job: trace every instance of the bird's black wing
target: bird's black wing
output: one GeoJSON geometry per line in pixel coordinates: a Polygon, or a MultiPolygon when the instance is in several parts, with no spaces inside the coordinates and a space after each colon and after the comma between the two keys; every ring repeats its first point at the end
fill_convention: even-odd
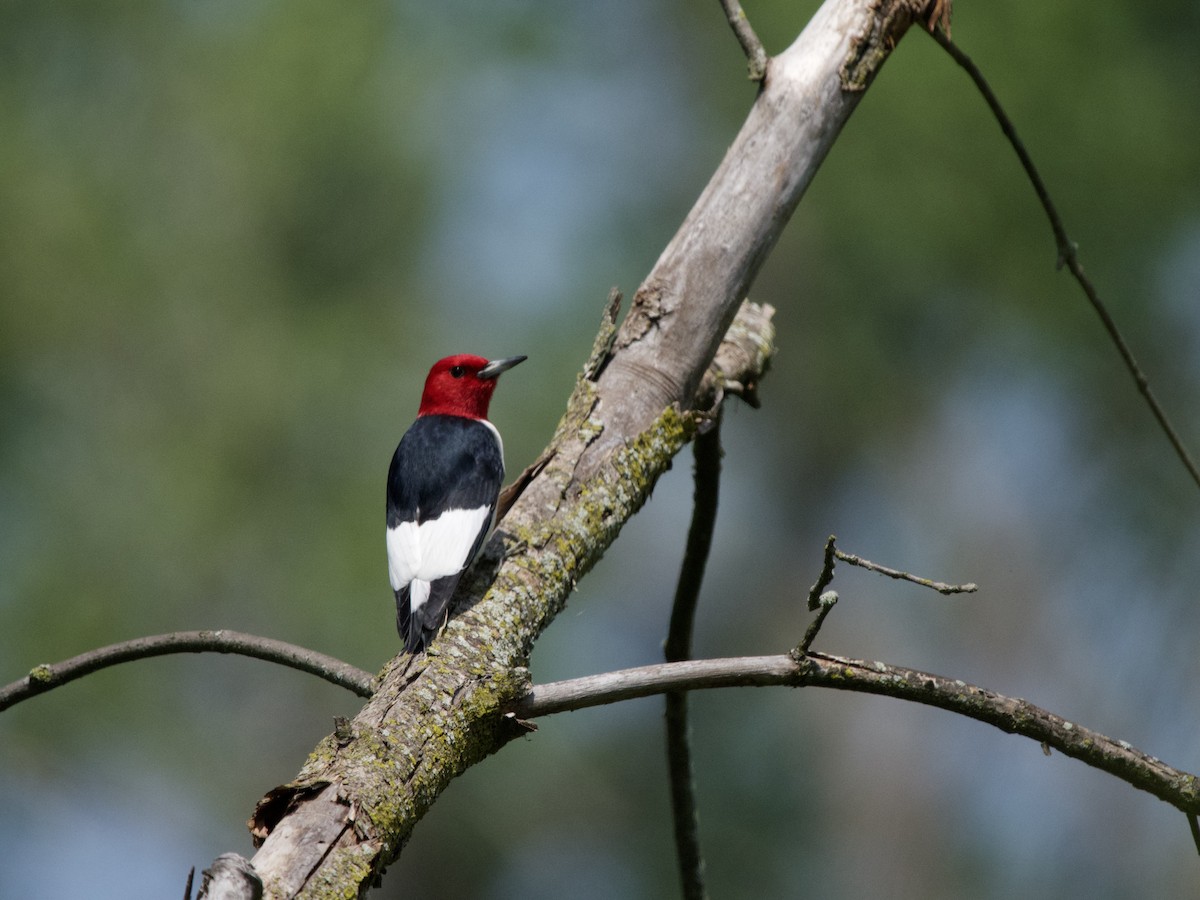
{"type": "Polygon", "coordinates": [[[397,628],[410,653],[423,648],[448,620],[449,605],[463,571],[478,553],[490,530],[504,473],[501,444],[493,427],[481,421],[452,416],[432,415],[419,418],[397,447],[389,471],[387,495],[387,525],[390,530],[403,522],[430,522],[449,510],[462,509],[483,511],[483,524],[463,555],[462,570],[431,581],[428,599],[415,612],[411,607],[411,586],[403,585],[394,591],[397,605],[397,628]]]}

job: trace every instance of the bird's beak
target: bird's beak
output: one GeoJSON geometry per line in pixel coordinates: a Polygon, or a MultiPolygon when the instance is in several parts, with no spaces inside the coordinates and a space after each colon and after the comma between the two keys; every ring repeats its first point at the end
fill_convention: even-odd
{"type": "Polygon", "coordinates": [[[513,367],[526,360],[527,356],[521,355],[490,361],[479,371],[477,377],[481,379],[494,379],[504,372],[513,367]]]}

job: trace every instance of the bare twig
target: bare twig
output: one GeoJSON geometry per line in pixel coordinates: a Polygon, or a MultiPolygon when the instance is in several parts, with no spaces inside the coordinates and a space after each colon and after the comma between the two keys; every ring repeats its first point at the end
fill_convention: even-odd
{"type": "Polygon", "coordinates": [[[726,17],[748,60],[748,76],[750,80],[761,82],[765,79],[768,60],[764,47],[755,32],[738,0],[720,0],[726,17]]]}
{"type": "Polygon", "coordinates": [[[349,664],[324,654],[277,640],[227,630],[178,632],[140,638],[99,648],[58,663],[38,665],[24,678],[0,689],[0,711],[23,700],[107,667],[130,661],[178,653],[220,652],[244,655],[287,666],[315,675],[364,697],[370,697],[374,690],[374,676],[349,664]]]}
{"type": "Polygon", "coordinates": [[[833,581],[837,560],[897,579],[906,580],[932,589],[944,594],[975,592],[977,588],[976,584],[951,585],[892,569],[844,552],[836,547],[836,535],[830,535],[825,544],[823,566],[817,580],[809,590],[808,607],[810,611],[820,611],[808,627],[796,652],[806,655],[824,622],[839,598],[837,592],[825,590],[833,581]]]}
{"type": "Polygon", "coordinates": [[[740,686],[824,687],[900,698],[954,712],[1028,738],[1110,774],[1170,804],[1191,817],[1200,814],[1200,777],[1170,766],[1122,741],[1115,740],[1066,720],[1021,699],[1010,698],[965,682],[897,666],[818,653],[689,661],[648,666],[536,686],[509,708],[519,719],[528,719],[671,691],[740,686]]]}
{"type": "MultiPolygon", "coordinates": [[[[710,550],[717,509],[722,450],[720,442],[720,410],[718,406],[712,427],[699,433],[694,443],[695,481],[693,514],[674,600],[664,654],[668,663],[690,659],[695,610],[710,550]]],[[[700,900],[706,896],[703,857],[699,840],[698,819],[688,720],[688,694],[682,691],[666,692],[667,750],[676,848],[683,896],[688,900],[700,900]]]]}
{"type": "Polygon", "coordinates": [[[798,653],[807,654],[825,620],[839,599],[837,592],[833,591],[824,591],[818,599],[819,612],[807,628],[804,636],[798,648],[798,653]]]}
{"type": "Polygon", "coordinates": [[[825,590],[832,581],[836,564],[836,536],[831,534],[827,540],[824,550],[824,560],[822,570],[817,580],[810,589],[808,597],[808,609],[815,612],[820,606],[820,597],[825,590]]]}
{"type": "Polygon", "coordinates": [[[1065,226],[1033,161],[998,99],[980,70],[969,56],[955,45],[942,30],[930,30],[933,37],[971,77],[1013,148],[1049,220],[1057,247],[1059,268],[1066,266],[1080,286],[1103,325],[1144,399],[1183,465],[1196,484],[1200,487],[1200,471],[1149,385],[1149,380],[1142,370],[1128,344],[1083,268],[1076,245],[1068,236],[1065,226]]]}
{"type": "Polygon", "coordinates": [[[1198,853],[1200,853],[1200,824],[1195,813],[1188,813],[1187,818],[1191,834],[1198,853]]]}
{"type": "Polygon", "coordinates": [[[895,579],[908,581],[934,590],[944,595],[975,592],[979,588],[973,583],[968,583],[961,585],[956,585],[939,582],[877,564],[859,557],[853,554],[849,554],[835,548],[833,552],[838,559],[852,565],[872,571],[895,579]]]}
{"type": "Polygon", "coordinates": [[[824,549],[824,560],[822,570],[817,580],[809,590],[808,599],[808,609],[815,612],[822,604],[822,594],[833,579],[837,560],[899,580],[905,580],[934,590],[945,595],[974,592],[978,590],[977,585],[970,583],[955,585],[936,581],[880,565],[836,548],[836,535],[830,535],[824,549]]]}

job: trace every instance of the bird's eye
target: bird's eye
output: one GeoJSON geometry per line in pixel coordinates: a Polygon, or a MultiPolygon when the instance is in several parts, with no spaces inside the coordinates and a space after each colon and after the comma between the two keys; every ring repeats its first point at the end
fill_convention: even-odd
{"type": "Polygon", "coordinates": [[[451,367],[449,371],[452,377],[456,378],[461,378],[465,374],[465,370],[463,366],[456,365],[456,366],[451,367]]]}

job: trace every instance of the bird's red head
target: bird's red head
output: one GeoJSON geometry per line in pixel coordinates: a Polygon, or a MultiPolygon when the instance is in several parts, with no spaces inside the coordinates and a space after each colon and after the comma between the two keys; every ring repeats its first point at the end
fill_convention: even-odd
{"type": "Polygon", "coordinates": [[[500,374],[525,360],[526,356],[517,356],[491,361],[477,356],[462,354],[444,358],[435,363],[427,376],[418,414],[422,416],[434,414],[451,415],[477,419],[486,419],[490,401],[500,374]]]}

